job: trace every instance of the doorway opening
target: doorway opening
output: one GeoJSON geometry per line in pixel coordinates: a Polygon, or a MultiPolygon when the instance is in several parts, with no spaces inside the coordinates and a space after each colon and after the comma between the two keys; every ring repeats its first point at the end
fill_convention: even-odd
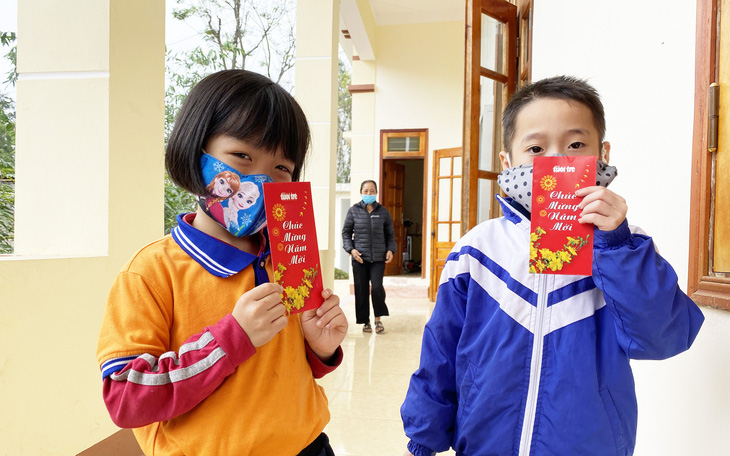
{"type": "Polygon", "coordinates": [[[386,265],[385,276],[405,275],[425,278],[426,238],[423,234],[426,221],[427,180],[426,176],[427,164],[427,129],[418,130],[381,130],[381,173],[380,200],[389,212],[393,221],[397,251],[393,260],[386,265]]]}

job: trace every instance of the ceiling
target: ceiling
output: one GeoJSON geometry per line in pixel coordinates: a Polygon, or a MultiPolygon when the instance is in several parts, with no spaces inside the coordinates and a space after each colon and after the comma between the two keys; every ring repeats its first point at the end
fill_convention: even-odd
{"type": "Polygon", "coordinates": [[[369,0],[375,20],[377,25],[391,25],[415,23],[421,23],[455,21],[463,21],[465,16],[465,1],[453,0],[369,0]]]}

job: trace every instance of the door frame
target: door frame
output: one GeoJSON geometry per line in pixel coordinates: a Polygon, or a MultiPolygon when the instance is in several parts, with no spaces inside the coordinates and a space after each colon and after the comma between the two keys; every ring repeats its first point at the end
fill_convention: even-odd
{"type": "MultiPolygon", "coordinates": [[[[710,228],[711,206],[711,178],[712,158],[708,149],[709,85],[718,80],[718,26],[718,4],[720,0],[697,0],[695,55],[695,99],[692,156],[692,172],[690,196],[690,231],[688,277],[688,294],[695,302],[712,307],[730,310],[730,279],[713,276],[709,269],[711,240],[710,228]]],[[[730,91],[730,87],[721,87],[721,90],[730,91]]]]}
{"type": "MultiPolygon", "coordinates": [[[[455,148],[438,149],[433,151],[432,174],[432,188],[430,230],[429,236],[431,239],[431,249],[429,253],[429,266],[431,273],[428,289],[428,296],[430,301],[435,302],[439,285],[440,276],[440,272],[445,264],[445,256],[441,259],[437,258],[437,253],[440,247],[437,247],[438,213],[439,191],[440,184],[439,163],[438,157],[441,153],[444,157],[459,157],[463,160],[463,149],[459,147],[455,148]],[[439,263],[443,260],[443,264],[439,263]]],[[[451,251],[456,242],[451,240],[452,236],[449,236],[449,241],[441,243],[441,249],[451,251]]],[[[463,174],[460,176],[462,188],[465,180],[463,174]]],[[[459,235],[464,233],[462,230],[463,225],[459,223],[460,231],[459,235]]],[[[454,176],[453,163],[450,176],[454,176]]],[[[450,206],[449,214],[453,214],[453,208],[450,206]]],[[[453,204],[453,193],[450,200],[450,204],[453,204]]],[[[462,209],[465,204],[463,200],[461,201],[462,209]]],[[[463,210],[458,213],[462,214],[463,210]]]]}
{"type": "MultiPolygon", "coordinates": [[[[421,278],[426,278],[426,268],[423,266],[427,259],[422,257],[427,253],[427,237],[425,234],[427,230],[428,182],[429,173],[428,172],[428,148],[429,130],[426,128],[414,128],[410,129],[380,129],[379,162],[379,182],[384,183],[384,160],[423,160],[422,215],[422,247],[421,278]],[[400,152],[396,154],[389,154],[385,149],[385,138],[391,133],[412,133],[421,135],[423,138],[423,143],[420,151],[408,152],[400,152]]],[[[382,185],[378,196],[381,202],[384,196],[382,185]]],[[[398,254],[402,254],[399,250],[398,254]]]]}

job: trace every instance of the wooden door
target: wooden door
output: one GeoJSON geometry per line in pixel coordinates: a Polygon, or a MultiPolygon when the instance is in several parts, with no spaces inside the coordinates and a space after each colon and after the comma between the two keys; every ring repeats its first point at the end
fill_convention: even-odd
{"type": "Polygon", "coordinates": [[[455,244],[461,236],[461,224],[462,166],[462,148],[434,150],[433,173],[433,183],[431,233],[431,277],[429,289],[429,299],[435,302],[441,274],[448,255],[455,244]]]}
{"type": "Polygon", "coordinates": [[[720,7],[721,14],[719,47],[720,53],[718,64],[719,103],[718,110],[718,146],[714,154],[716,170],[715,182],[714,205],[715,210],[714,219],[714,233],[712,249],[712,266],[713,272],[722,274],[725,279],[730,278],[730,4],[725,4],[720,7]]]}
{"type": "MultiPolygon", "coordinates": [[[[517,87],[519,64],[518,60],[517,39],[519,24],[517,6],[504,0],[466,0],[466,47],[464,104],[463,171],[464,180],[463,197],[470,204],[465,204],[461,211],[462,230],[465,232],[480,222],[501,215],[495,196],[500,191],[496,181],[501,168],[499,152],[504,149],[502,142],[501,114],[509,98],[517,87]]],[[[526,1],[524,9],[530,6],[526,1]]]]}
{"type": "Polygon", "coordinates": [[[396,245],[396,252],[394,252],[393,259],[390,263],[386,263],[385,271],[385,275],[398,275],[402,273],[403,268],[402,261],[403,257],[402,252],[404,245],[403,212],[405,166],[399,164],[392,160],[384,160],[383,184],[381,190],[383,193],[382,203],[388,210],[392,218],[396,245]]]}
{"type": "Polygon", "coordinates": [[[712,307],[730,310],[730,10],[724,0],[697,0],[697,18],[695,56],[695,114],[693,140],[689,262],[688,279],[688,294],[695,302],[712,307]]]}

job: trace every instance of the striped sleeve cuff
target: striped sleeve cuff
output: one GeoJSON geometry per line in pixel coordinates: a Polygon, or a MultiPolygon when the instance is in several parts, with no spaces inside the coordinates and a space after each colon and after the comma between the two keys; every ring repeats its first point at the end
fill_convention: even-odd
{"type": "Polygon", "coordinates": [[[139,357],[139,355],[133,355],[135,356],[130,356],[118,358],[115,358],[108,360],[101,365],[102,379],[106,379],[110,375],[116,372],[120,371],[130,362],[139,357]]]}

